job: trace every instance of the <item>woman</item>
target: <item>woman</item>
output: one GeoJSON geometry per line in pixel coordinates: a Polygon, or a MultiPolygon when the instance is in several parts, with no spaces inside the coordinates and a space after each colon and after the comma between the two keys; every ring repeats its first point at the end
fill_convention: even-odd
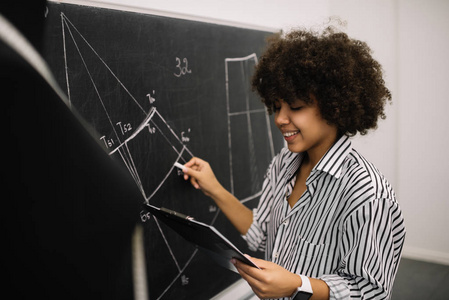
{"type": "Polygon", "coordinates": [[[251,249],[265,251],[265,260],[251,258],[262,270],[250,267],[239,261],[233,261],[240,274],[260,298],[311,299],[344,299],[352,297],[366,299],[387,299],[391,297],[393,281],[397,271],[405,235],[403,218],[392,187],[380,172],[351,146],[350,137],[358,133],[364,135],[371,129],[377,128],[377,119],[385,118],[384,105],[392,96],[384,83],[380,64],[373,59],[367,45],[329,27],[321,33],[304,30],[292,31],[284,37],[278,35],[271,40],[256,69],[252,83],[270,113],[274,112],[276,125],[284,136],[287,146],[273,160],[266,174],[259,206],[252,211],[243,205],[218,182],[209,164],[200,158],[194,158],[185,165],[184,178],[213,199],[226,216],[247,241],[251,249]]]}

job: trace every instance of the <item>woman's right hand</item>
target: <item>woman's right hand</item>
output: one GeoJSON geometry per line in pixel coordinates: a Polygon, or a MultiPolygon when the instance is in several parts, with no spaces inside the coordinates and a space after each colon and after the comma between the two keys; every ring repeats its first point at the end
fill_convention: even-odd
{"type": "Polygon", "coordinates": [[[184,180],[190,180],[191,184],[197,189],[201,189],[203,193],[213,199],[220,209],[226,216],[241,234],[246,234],[252,222],[253,218],[252,211],[243,204],[233,195],[222,186],[217,179],[208,162],[196,157],[194,157],[184,165],[184,180]]]}
{"type": "Polygon", "coordinates": [[[213,195],[218,193],[218,192],[222,187],[215,175],[209,163],[197,157],[193,157],[190,161],[185,164],[183,171],[185,180],[189,180],[195,189],[201,189],[204,194],[210,197],[213,197],[213,195]]]}

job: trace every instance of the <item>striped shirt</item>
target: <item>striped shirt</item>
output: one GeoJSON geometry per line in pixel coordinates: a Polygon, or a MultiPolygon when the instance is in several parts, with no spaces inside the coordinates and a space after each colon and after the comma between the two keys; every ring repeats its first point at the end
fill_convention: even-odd
{"type": "Polygon", "coordinates": [[[399,263],[405,236],[405,228],[402,214],[391,186],[379,171],[353,148],[348,137],[342,136],[327,152],[313,169],[306,181],[307,188],[296,204],[291,209],[286,199],[292,192],[296,177],[296,173],[303,159],[304,153],[292,153],[286,147],[274,158],[269,167],[263,185],[260,202],[253,212],[253,223],[244,237],[251,249],[265,251],[265,259],[273,262],[292,272],[323,280],[330,287],[330,299],[387,299],[391,297],[393,283],[399,263]]]}

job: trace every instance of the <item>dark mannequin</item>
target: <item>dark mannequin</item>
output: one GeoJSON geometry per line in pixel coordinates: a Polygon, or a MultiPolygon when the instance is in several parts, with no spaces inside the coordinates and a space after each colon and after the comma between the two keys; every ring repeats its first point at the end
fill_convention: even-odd
{"type": "MultiPolygon", "coordinates": [[[[3,166],[1,224],[2,231],[1,266],[4,276],[1,292],[15,299],[29,299],[36,297],[47,299],[133,299],[131,257],[131,237],[138,221],[142,198],[135,184],[121,167],[108,156],[86,129],[51,88],[32,67],[2,41],[0,41],[0,90],[2,94],[1,120],[3,125],[2,136],[3,166]]],[[[27,3],[4,1],[0,6],[0,13],[16,26],[39,51],[42,36],[45,8],[45,1],[32,0],[27,3]]]]}

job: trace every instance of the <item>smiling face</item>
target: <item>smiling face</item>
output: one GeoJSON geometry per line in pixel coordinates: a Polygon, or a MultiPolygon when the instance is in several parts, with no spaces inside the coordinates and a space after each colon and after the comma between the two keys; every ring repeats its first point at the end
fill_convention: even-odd
{"type": "Polygon", "coordinates": [[[321,116],[316,100],[309,103],[299,100],[297,100],[290,104],[279,99],[275,104],[274,108],[275,114],[275,123],[282,133],[290,151],[295,152],[307,152],[311,161],[318,162],[319,160],[337,139],[337,127],[329,124],[321,116]]]}

